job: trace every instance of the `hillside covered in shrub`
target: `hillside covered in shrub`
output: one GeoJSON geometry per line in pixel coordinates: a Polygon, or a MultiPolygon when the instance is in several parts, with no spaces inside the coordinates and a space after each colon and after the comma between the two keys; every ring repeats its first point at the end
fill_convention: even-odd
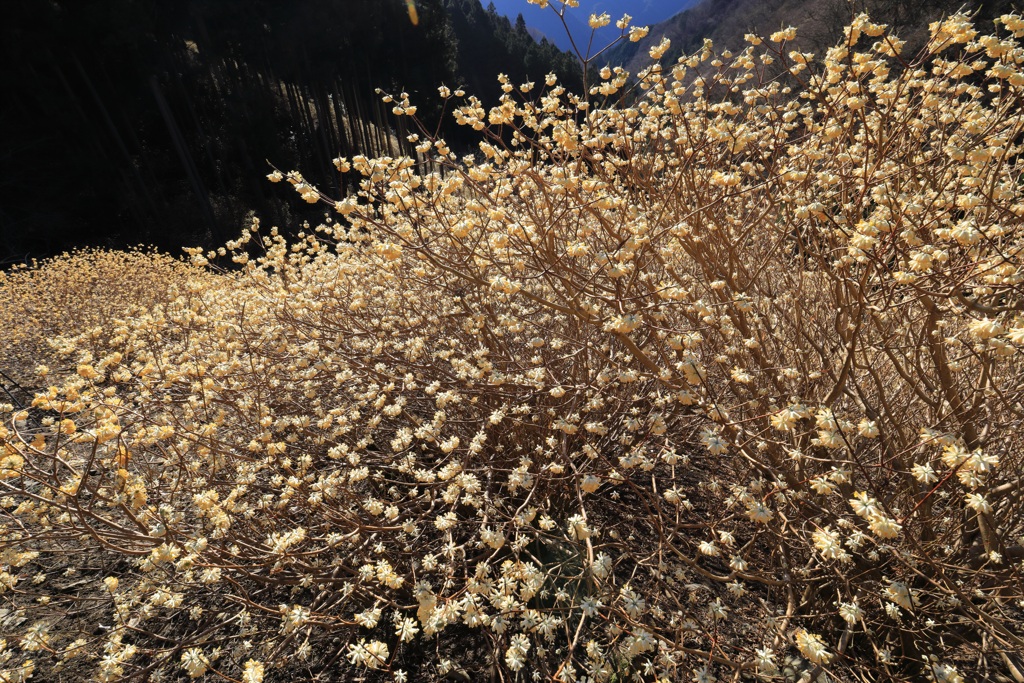
{"type": "Polygon", "coordinates": [[[1021,680],[1024,669],[1024,435],[1024,242],[1022,17],[1005,14],[994,35],[980,34],[963,14],[932,23],[925,52],[904,55],[899,36],[861,14],[824,55],[790,50],[796,28],[748,38],[746,48],[662,60],[670,44],[653,46],[635,100],[619,101],[631,75],[608,68],[586,94],[569,92],[554,73],[535,82],[499,81],[503,94],[493,106],[448,86],[413,100],[396,91],[382,95],[409,132],[409,155],[338,157],[333,165],[358,192],[342,197],[290,170],[268,176],[329,216],[291,238],[259,221],[219,250],[191,249],[188,266],[138,252],[127,269],[111,254],[66,256],[0,279],[0,307],[19,306],[0,329],[2,344],[49,337],[47,361],[4,399],[0,432],[0,678],[7,680],[411,681],[774,681],[1021,680]],[[111,271],[97,288],[97,315],[65,320],[51,288],[82,280],[82,258],[111,271]],[[478,136],[474,154],[460,155],[419,120],[419,108],[434,107],[478,136]],[[118,299],[123,286],[140,281],[137,301],[118,299]]]}

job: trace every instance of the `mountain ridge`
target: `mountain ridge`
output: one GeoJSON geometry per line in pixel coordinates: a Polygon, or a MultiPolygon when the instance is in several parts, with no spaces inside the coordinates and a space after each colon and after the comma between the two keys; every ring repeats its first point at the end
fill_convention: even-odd
{"type": "Polygon", "coordinates": [[[913,54],[926,43],[928,23],[959,10],[975,14],[978,26],[990,30],[992,19],[1012,10],[1013,3],[1009,0],[869,0],[705,0],[651,27],[648,37],[637,43],[622,43],[604,55],[603,63],[620,65],[635,74],[650,63],[648,51],[664,37],[671,39],[671,49],[663,56],[662,63],[670,63],[683,54],[693,53],[701,47],[705,38],[710,38],[718,49],[738,49],[744,46],[743,35],[751,32],[764,35],[788,26],[798,26],[797,46],[820,54],[841,40],[844,28],[858,13],[865,12],[876,22],[887,24],[907,43],[904,53],[913,54]]]}

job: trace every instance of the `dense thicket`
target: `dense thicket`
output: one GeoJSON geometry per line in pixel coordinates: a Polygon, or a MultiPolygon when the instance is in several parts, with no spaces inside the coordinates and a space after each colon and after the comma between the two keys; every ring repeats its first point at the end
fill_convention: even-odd
{"type": "Polygon", "coordinates": [[[49,254],[71,245],[152,243],[170,249],[194,243],[220,243],[239,228],[247,210],[283,223],[321,218],[286,209],[260,180],[266,160],[285,166],[304,160],[309,176],[329,183],[330,159],[341,154],[397,154],[405,138],[373,91],[376,86],[418,94],[423,120],[437,126],[441,101],[428,96],[441,83],[468,84],[486,100],[496,100],[499,91],[493,76],[503,70],[518,79],[541,79],[551,70],[571,85],[576,67],[569,56],[548,45],[534,43],[524,31],[474,0],[418,0],[418,23],[413,25],[402,0],[198,1],[168,3],[155,0],[28,0],[5,7],[0,36],[6,67],[0,74],[4,100],[0,107],[0,175],[0,262],[49,254]]]}
{"type": "MultiPolygon", "coordinates": [[[[0,278],[0,310],[17,301],[12,324],[0,324],[0,344],[30,343],[53,329],[44,312],[85,281],[83,265],[120,272],[54,342],[31,401],[18,391],[0,404],[0,680],[311,682],[555,681],[559,683],[1021,681],[1024,664],[1024,154],[1024,17],[1006,14],[992,34],[979,33],[964,14],[931,24],[926,52],[911,58],[897,33],[861,14],[821,59],[790,50],[796,29],[750,37],[746,48],[663,62],[666,45],[652,52],[637,102],[618,100],[630,74],[601,70],[586,103],[551,77],[526,89],[511,83],[494,108],[454,89],[447,100],[464,125],[479,134],[476,159],[456,156],[444,139],[422,134],[413,157],[337,160],[360,189],[344,198],[293,171],[270,176],[336,216],[290,239],[258,223],[225,245],[237,270],[206,268],[218,252],[191,249],[193,270],[143,255],[66,257],[0,278]],[[143,272],[129,302],[118,297],[128,262],[143,272]]],[[[388,102],[416,125],[416,100],[388,102]]]]}

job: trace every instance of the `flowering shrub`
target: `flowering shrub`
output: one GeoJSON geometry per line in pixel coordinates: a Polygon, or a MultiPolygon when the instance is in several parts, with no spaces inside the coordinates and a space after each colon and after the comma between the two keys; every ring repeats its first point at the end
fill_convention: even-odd
{"type": "Polygon", "coordinates": [[[34,380],[34,367],[54,365],[54,373],[59,372],[60,355],[55,353],[49,342],[62,335],[86,333],[91,337],[109,339],[111,320],[129,315],[132,310],[147,308],[159,302],[173,300],[173,285],[183,285],[187,280],[206,276],[182,261],[161,254],[137,249],[128,251],[82,250],[64,254],[29,267],[17,267],[8,272],[0,272],[0,371],[17,375],[16,379],[28,384],[34,380]]]}
{"type": "MultiPolygon", "coordinates": [[[[629,75],[607,69],[585,98],[567,93],[550,77],[543,87],[505,83],[506,98],[490,111],[459,91],[441,90],[459,121],[481,132],[480,154],[459,158],[425,130],[415,140],[421,158],[337,159],[338,169],[362,178],[357,196],[329,199],[295,172],[270,175],[341,214],[290,243],[255,226],[226,247],[241,270],[192,280],[176,299],[115,323],[103,349],[65,347],[78,372],[38,395],[31,410],[8,415],[0,471],[7,540],[0,583],[8,596],[37,595],[32,569],[73,548],[124,563],[94,594],[114,627],[68,644],[53,636],[67,599],[54,595],[6,645],[4,677],[18,681],[52,652],[61,667],[91,639],[105,643],[94,668],[99,681],[135,676],[287,681],[314,674],[400,681],[441,677],[563,681],[764,679],[957,680],[998,672],[1020,678],[1024,634],[1021,400],[1024,389],[1021,153],[1024,19],[1005,15],[1001,36],[981,36],[960,14],[933,26],[928,51],[916,60],[900,54],[900,41],[862,15],[824,58],[786,50],[791,28],[734,54],[703,52],[640,74],[642,95],[634,105],[613,102],[629,75]]],[[[407,96],[390,97],[397,115],[415,115],[407,96]]]]}

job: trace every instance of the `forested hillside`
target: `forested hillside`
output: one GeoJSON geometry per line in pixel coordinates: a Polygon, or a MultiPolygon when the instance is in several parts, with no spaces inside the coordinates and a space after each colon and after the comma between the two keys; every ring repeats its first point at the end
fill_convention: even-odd
{"type": "Polygon", "coordinates": [[[309,176],[329,186],[339,184],[330,160],[339,155],[408,153],[404,134],[373,90],[378,87],[411,92],[427,125],[451,128],[450,115],[442,123],[438,84],[463,85],[489,103],[500,93],[494,76],[503,71],[515,80],[541,80],[552,70],[571,87],[580,81],[575,60],[554,47],[535,43],[524,30],[473,0],[418,0],[415,25],[403,0],[188,1],[171,3],[154,0],[28,0],[6,6],[0,36],[5,66],[0,75],[4,95],[0,108],[0,263],[49,254],[72,245],[122,245],[144,242],[175,250],[186,244],[219,244],[239,230],[247,211],[257,211],[266,221],[292,225],[320,218],[320,211],[289,208],[262,182],[267,160],[284,167],[302,162],[309,176]]]}
{"type": "Polygon", "coordinates": [[[633,18],[633,25],[649,25],[663,21],[688,8],[698,4],[699,0],[581,0],[577,9],[568,12],[561,18],[552,10],[558,7],[557,3],[546,7],[527,3],[523,0],[494,0],[493,4],[499,13],[512,17],[521,13],[528,27],[537,30],[544,38],[565,50],[572,50],[574,40],[578,49],[585,55],[591,33],[587,20],[590,13],[608,13],[613,20],[609,25],[597,30],[590,52],[595,53],[621,34],[615,23],[625,13],[633,18]]]}

